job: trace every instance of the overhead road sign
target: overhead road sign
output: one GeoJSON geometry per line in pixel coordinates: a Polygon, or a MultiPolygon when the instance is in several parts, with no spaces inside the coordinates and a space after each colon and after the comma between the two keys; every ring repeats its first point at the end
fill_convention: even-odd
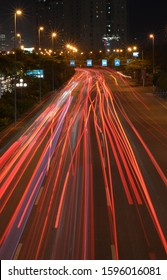
{"type": "Polygon", "coordinates": [[[102,59],[102,66],[107,66],[107,59],[102,59]]]}
{"type": "Polygon", "coordinates": [[[139,52],[133,52],[133,57],[139,57],[139,52]]]}
{"type": "Polygon", "coordinates": [[[120,59],[115,59],[114,62],[115,67],[116,66],[120,66],[120,59]]]}
{"type": "Polygon", "coordinates": [[[92,66],[92,59],[88,59],[87,61],[87,65],[88,67],[92,66]]]}
{"type": "Polygon", "coordinates": [[[70,60],[70,66],[75,66],[75,60],[70,60]]]}

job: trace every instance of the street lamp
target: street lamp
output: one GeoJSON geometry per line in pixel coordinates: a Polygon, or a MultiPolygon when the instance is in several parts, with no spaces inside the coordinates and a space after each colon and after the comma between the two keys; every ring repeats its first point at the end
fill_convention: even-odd
{"type": "Polygon", "coordinates": [[[54,31],[52,34],[52,53],[54,53],[54,40],[57,35],[54,31]]]}
{"type": "Polygon", "coordinates": [[[17,38],[18,36],[19,41],[20,49],[21,47],[21,34],[19,33],[17,33],[17,38]]]}
{"type": "MultiPolygon", "coordinates": [[[[40,34],[42,30],[43,32],[44,28],[45,27],[41,26],[38,28],[38,33],[39,47],[39,74],[40,72],[40,52],[41,46],[40,43],[41,45],[40,38],[40,34]]],[[[41,102],[41,74],[39,77],[39,98],[41,102]]]]}
{"type": "Polygon", "coordinates": [[[153,71],[153,76],[154,74],[155,70],[154,63],[154,59],[155,61],[154,56],[154,42],[155,38],[154,34],[150,34],[149,37],[151,40],[152,38],[152,57],[153,71]]]}
{"type": "Polygon", "coordinates": [[[137,46],[131,46],[133,47],[128,47],[127,50],[128,52],[132,52],[137,50],[137,46]]]}
{"type": "MultiPolygon", "coordinates": [[[[54,58],[52,58],[52,89],[54,92],[54,58]]],[[[52,32],[52,53],[54,56],[54,39],[56,38],[57,34],[54,32],[52,32]]]]}
{"type": "Polygon", "coordinates": [[[26,87],[27,87],[27,83],[24,82],[23,79],[20,79],[18,83],[16,83],[16,87],[21,89],[21,99],[22,97],[22,89],[26,87]]]}
{"type": "Polygon", "coordinates": [[[43,26],[40,26],[38,30],[38,34],[39,46],[39,50],[40,52],[41,45],[40,38],[40,34],[42,30],[43,32],[44,28],[43,26]]]}
{"type": "MultiPolygon", "coordinates": [[[[14,71],[16,73],[14,73],[16,77],[17,72],[16,67],[16,30],[17,16],[19,16],[23,13],[22,12],[21,10],[16,10],[14,14],[14,69],[15,67],[14,71]]],[[[17,104],[16,89],[16,83],[14,83],[14,121],[16,125],[17,117],[17,104]]]]}
{"type": "MultiPolygon", "coordinates": [[[[75,46],[68,44],[67,43],[66,48],[75,53],[76,52],[78,52],[78,50],[75,46]]],[[[94,52],[89,52],[92,54],[94,52]]]]}
{"type": "Polygon", "coordinates": [[[19,88],[26,87],[27,87],[27,83],[24,82],[23,79],[20,79],[18,83],[16,83],[16,87],[21,87],[19,88]]]}
{"type": "Polygon", "coordinates": [[[129,47],[126,49],[130,52],[133,50],[131,49],[133,48],[129,47]]]}
{"type": "Polygon", "coordinates": [[[16,26],[17,16],[21,15],[22,13],[22,11],[20,10],[16,10],[14,14],[14,51],[16,47],[16,26]]]}
{"type": "Polygon", "coordinates": [[[123,49],[114,49],[113,52],[118,53],[122,53],[123,51],[123,49]]]}
{"type": "Polygon", "coordinates": [[[131,46],[127,47],[126,55],[126,59],[129,59],[127,60],[132,59],[132,53],[134,57],[135,56],[135,52],[139,49],[138,48],[137,46],[131,46]]]}

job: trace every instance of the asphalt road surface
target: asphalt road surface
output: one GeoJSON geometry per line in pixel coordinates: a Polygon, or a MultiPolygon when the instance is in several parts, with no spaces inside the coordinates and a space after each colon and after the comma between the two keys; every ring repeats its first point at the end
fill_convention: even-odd
{"type": "Polygon", "coordinates": [[[0,196],[1,200],[0,209],[0,259],[119,259],[123,260],[154,259],[167,259],[167,162],[166,158],[167,144],[167,103],[149,92],[145,93],[129,85],[128,80],[120,74],[106,68],[100,69],[76,69],[76,73],[66,86],[58,92],[46,107],[40,112],[29,126],[23,129],[21,134],[15,138],[3,153],[1,159],[0,181],[1,185],[0,196]]]}

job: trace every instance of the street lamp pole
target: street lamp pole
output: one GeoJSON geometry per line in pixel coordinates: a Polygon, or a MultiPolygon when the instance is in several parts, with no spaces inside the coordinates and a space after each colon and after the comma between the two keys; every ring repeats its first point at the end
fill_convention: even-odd
{"type": "MultiPolygon", "coordinates": [[[[153,79],[154,79],[155,67],[155,49],[154,51],[155,48],[154,46],[155,44],[154,40],[155,42],[155,38],[154,34],[150,34],[149,37],[151,40],[152,38],[152,65],[153,79]]],[[[153,93],[155,89],[154,86],[154,80],[153,81],[153,93]]]]}
{"type": "Polygon", "coordinates": [[[42,26],[40,26],[38,30],[38,34],[39,46],[39,51],[41,47],[40,36],[40,32],[44,30],[44,27],[42,26]]]}
{"type": "Polygon", "coordinates": [[[54,54],[54,38],[55,38],[57,34],[54,32],[52,34],[52,51],[54,54]]]}
{"type": "Polygon", "coordinates": [[[143,88],[145,85],[145,77],[146,75],[144,67],[144,53],[143,49],[141,50],[142,56],[142,74],[143,88]]]}
{"type": "Polygon", "coordinates": [[[152,38],[152,56],[153,70],[153,75],[155,72],[155,44],[154,40],[155,42],[155,38],[154,34],[150,34],[149,38],[150,37],[151,40],[152,38]]]}
{"type": "Polygon", "coordinates": [[[21,42],[22,38],[21,40],[21,34],[19,33],[17,33],[17,37],[19,38],[19,43],[21,49],[21,42]]]}
{"type": "Polygon", "coordinates": [[[44,29],[43,25],[42,27],[41,25],[38,29],[38,39],[39,43],[38,41],[39,45],[39,51],[38,49],[39,53],[39,98],[41,102],[41,81],[40,66],[40,52],[41,48],[40,35],[41,31],[45,30],[44,29]]]}
{"type": "MultiPolygon", "coordinates": [[[[132,59],[133,55],[133,53],[137,51],[138,49],[138,47],[136,46],[131,46],[127,48],[127,50],[130,54],[131,53],[130,59],[132,59]]],[[[136,71],[134,71],[133,74],[133,78],[136,79],[136,71]]],[[[128,56],[129,58],[129,55],[128,56]]]]}
{"type": "MultiPolygon", "coordinates": [[[[52,91],[54,91],[54,59],[52,56],[52,91]]],[[[56,34],[54,31],[52,34],[52,53],[54,56],[54,40],[56,36],[56,34]]]]}
{"type": "MultiPolygon", "coordinates": [[[[16,10],[14,14],[14,74],[16,79],[17,70],[16,69],[16,29],[17,29],[16,27],[17,15],[21,15],[22,13],[22,11],[20,10],[16,10]]],[[[16,125],[17,119],[17,103],[16,88],[16,82],[14,78],[14,122],[16,125]]]]}

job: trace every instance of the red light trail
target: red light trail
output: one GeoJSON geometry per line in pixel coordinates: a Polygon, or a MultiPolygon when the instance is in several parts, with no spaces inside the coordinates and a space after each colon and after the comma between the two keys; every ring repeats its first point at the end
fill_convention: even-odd
{"type": "MultiPolygon", "coordinates": [[[[164,202],[167,197],[167,180],[164,172],[138,126],[144,130],[149,131],[152,138],[167,148],[167,132],[150,117],[150,105],[143,96],[131,88],[123,77],[111,70],[85,69],[77,69],[76,73],[66,86],[61,90],[30,126],[2,155],[0,179],[1,185],[0,195],[1,201],[0,209],[2,224],[0,240],[0,253],[1,259],[10,259],[15,258],[18,245],[22,244],[19,254],[20,259],[96,259],[97,247],[101,230],[98,226],[98,212],[103,217],[103,209],[107,208],[105,219],[108,224],[108,234],[110,241],[112,259],[124,259],[129,245],[127,257],[138,258],[143,255],[147,258],[165,258],[167,253],[167,244],[166,219],[162,217],[166,207],[164,202]],[[98,190],[104,193],[105,205],[101,202],[97,195],[98,190]],[[134,244],[133,237],[139,243],[144,240],[140,249],[134,244]],[[140,110],[132,102],[136,103],[140,106],[140,110]],[[149,179],[146,170],[151,173],[149,179]],[[135,225],[141,230],[135,231],[135,225]],[[125,249],[121,246],[126,242],[125,249]],[[163,198],[161,204],[160,194],[163,198]],[[118,208],[124,209],[122,213],[118,208]],[[158,132],[161,137],[156,137],[158,132]],[[96,169],[98,165],[99,175],[96,169]],[[125,221],[129,222],[125,226],[125,221]]],[[[99,217],[99,224],[103,224],[103,219],[99,217]]]]}

